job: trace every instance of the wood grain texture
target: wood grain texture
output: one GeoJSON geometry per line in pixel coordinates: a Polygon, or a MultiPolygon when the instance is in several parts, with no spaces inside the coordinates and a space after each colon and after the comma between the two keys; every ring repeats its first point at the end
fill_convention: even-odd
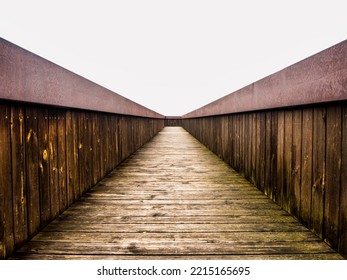
{"type": "Polygon", "coordinates": [[[29,242],[15,253],[13,259],[197,259],[339,259],[343,258],[269,199],[180,127],[167,127],[114,170],[29,242]]]}
{"type": "MultiPolygon", "coordinates": [[[[13,206],[12,181],[11,164],[0,164],[0,258],[4,258],[7,254],[11,254],[14,249],[13,214],[13,206]]],[[[0,104],[0,163],[11,163],[11,150],[10,127],[11,114],[9,106],[3,105],[0,104]]]]}

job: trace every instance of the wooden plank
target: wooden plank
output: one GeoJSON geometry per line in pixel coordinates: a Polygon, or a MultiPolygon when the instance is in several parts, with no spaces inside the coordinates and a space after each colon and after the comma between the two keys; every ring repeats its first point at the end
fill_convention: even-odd
{"type": "Polygon", "coordinates": [[[279,111],[278,110],[277,119],[277,169],[276,176],[277,180],[275,181],[277,182],[276,186],[277,186],[274,190],[274,201],[280,205],[281,207],[283,204],[283,197],[284,175],[284,153],[285,123],[285,114],[283,110],[279,111]]]}
{"type": "Polygon", "coordinates": [[[293,135],[292,140],[292,182],[290,194],[290,212],[297,217],[299,217],[300,211],[301,184],[301,166],[302,144],[302,109],[295,109],[293,112],[293,126],[292,131],[293,135]]]}
{"type": "Polygon", "coordinates": [[[342,153],[341,149],[342,123],[341,125],[342,115],[341,106],[329,106],[327,109],[327,124],[326,155],[326,181],[325,190],[324,213],[324,238],[332,247],[337,249],[338,245],[339,227],[340,196],[341,180],[341,157],[342,153]]]}
{"type": "Polygon", "coordinates": [[[245,171],[245,146],[244,133],[245,127],[244,114],[240,114],[239,123],[240,123],[239,128],[239,135],[240,155],[240,175],[241,173],[244,177],[245,171]]]}
{"type": "Polygon", "coordinates": [[[259,170],[259,181],[257,186],[264,192],[265,192],[265,182],[266,162],[266,114],[265,112],[261,112],[260,114],[259,112],[260,129],[260,133],[259,150],[259,170]]]}
{"type": "Polygon", "coordinates": [[[97,129],[97,120],[98,114],[96,113],[92,115],[91,124],[91,136],[92,162],[93,166],[92,171],[92,184],[94,185],[99,181],[100,175],[100,161],[98,151],[98,139],[99,137],[97,129]]]}
{"type": "Polygon", "coordinates": [[[17,253],[21,257],[11,259],[17,259],[44,260],[114,260],[138,260],[139,258],[142,260],[211,260],[341,260],[341,256],[333,253],[329,254],[330,253],[298,254],[273,254],[265,255],[267,254],[257,255],[241,255],[223,254],[215,255],[217,254],[209,255],[208,254],[202,255],[193,255],[195,254],[187,255],[163,255],[165,256],[157,255],[141,255],[140,257],[137,255],[107,255],[103,254],[97,255],[88,254],[78,255],[43,254],[33,254],[17,253]]]}
{"type": "Polygon", "coordinates": [[[12,173],[13,208],[14,222],[14,237],[15,247],[17,247],[27,240],[28,236],[27,198],[26,178],[25,161],[25,138],[24,115],[23,108],[19,106],[11,106],[11,151],[12,173]]]}
{"type": "Polygon", "coordinates": [[[312,174],[312,184],[313,182],[312,191],[312,210],[311,214],[312,228],[314,232],[322,238],[323,236],[323,223],[324,201],[325,176],[326,162],[325,154],[326,152],[326,109],[322,107],[317,107],[319,108],[314,108],[313,115],[313,143],[312,174]]]}
{"type": "Polygon", "coordinates": [[[256,113],[256,128],[255,147],[256,147],[255,154],[255,165],[256,163],[255,174],[256,172],[255,184],[259,189],[261,184],[260,182],[261,180],[261,172],[262,174],[261,167],[261,122],[261,113],[257,112],[259,113],[256,113]]]}
{"type": "Polygon", "coordinates": [[[33,236],[39,231],[40,227],[40,200],[39,177],[39,172],[38,168],[39,164],[39,154],[38,131],[38,118],[37,109],[33,107],[27,107],[26,110],[25,122],[26,152],[26,168],[28,203],[28,231],[29,237],[33,236]]]}
{"type": "Polygon", "coordinates": [[[81,196],[86,190],[86,175],[87,177],[86,168],[86,149],[87,149],[85,141],[86,128],[85,125],[85,112],[78,112],[78,162],[79,184],[79,192],[78,196],[81,196]]]}
{"type": "Polygon", "coordinates": [[[272,126],[271,125],[271,112],[269,111],[265,113],[265,157],[264,164],[265,162],[264,183],[264,192],[267,196],[271,197],[272,196],[271,185],[271,175],[272,177],[271,170],[271,162],[272,150],[271,139],[272,135],[271,130],[272,126]]]}
{"type": "Polygon", "coordinates": [[[60,197],[59,206],[59,213],[62,213],[68,206],[68,202],[67,179],[67,166],[66,161],[67,163],[66,156],[67,152],[66,145],[66,122],[65,111],[59,110],[57,113],[57,151],[58,159],[57,163],[58,169],[58,179],[59,199],[60,197]]]}
{"type": "Polygon", "coordinates": [[[74,179],[73,172],[74,168],[73,167],[74,158],[73,139],[72,116],[72,114],[70,110],[67,110],[66,113],[66,162],[67,180],[66,185],[67,183],[67,199],[68,205],[72,204],[74,200],[74,196],[73,177],[74,179]]]}
{"type": "Polygon", "coordinates": [[[256,182],[256,139],[257,135],[256,124],[256,113],[251,113],[251,120],[252,124],[251,128],[252,132],[252,136],[251,147],[252,147],[251,154],[251,173],[250,180],[255,186],[256,182]]]}
{"type": "Polygon", "coordinates": [[[312,168],[313,146],[313,108],[307,108],[303,110],[302,138],[302,153],[301,166],[302,170],[301,177],[301,186],[300,209],[300,218],[304,225],[311,227],[311,211],[312,189],[312,175],[313,177],[312,168]]]}
{"type": "Polygon", "coordinates": [[[235,125],[234,129],[235,137],[235,169],[237,172],[241,172],[240,157],[240,125],[241,127],[240,120],[240,114],[236,114],[235,117],[235,125]]]}
{"type": "Polygon", "coordinates": [[[341,169],[341,173],[340,208],[340,219],[339,226],[340,230],[339,241],[339,252],[347,259],[347,143],[347,106],[345,103],[342,107],[342,154],[341,169]]]}
{"type": "Polygon", "coordinates": [[[250,156],[249,151],[249,141],[250,135],[249,118],[249,114],[244,114],[244,129],[243,133],[244,151],[244,177],[247,179],[249,179],[249,156],[250,156]]]}
{"type": "Polygon", "coordinates": [[[58,168],[58,151],[57,144],[58,140],[57,131],[57,111],[54,109],[49,109],[49,123],[48,142],[49,164],[49,186],[50,190],[51,210],[51,217],[53,219],[59,215],[60,189],[59,191],[58,180],[59,173],[58,168]]]}
{"type": "Polygon", "coordinates": [[[40,189],[41,223],[42,227],[48,224],[50,220],[51,214],[50,184],[50,180],[49,173],[50,175],[49,160],[49,136],[48,110],[41,108],[38,111],[38,129],[39,151],[39,179],[40,189]]]}
{"type": "Polygon", "coordinates": [[[92,114],[94,114],[90,112],[86,112],[85,119],[85,132],[84,136],[86,163],[85,161],[86,179],[86,183],[85,190],[88,191],[93,185],[93,172],[92,147],[92,128],[91,123],[92,114]]]}
{"type": "Polygon", "coordinates": [[[11,161],[11,145],[10,128],[11,114],[9,105],[4,105],[0,104],[0,176],[0,259],[4,258],[8,255],[12,254],[14,250],[14,238],[13,209],[12,178],[11,169],[12,167],[10,163],[11,161]]]}
{"type": "Polygon", "coordinates": [[[212,243],[213,240],[231,244],[236,242],[240,243],[255,242],[269,243],[274,241],[272,240],[284,239],[290,242],[316,242],[321,240],[317,237],[309,232],[251,232],[247,234],[240,232],[210,233],[173,233],[175,234],[167,233],[122,233],[112,234],[101,232],[97,235],[93,232],[86,232],[82,235],[78,236],[73,232],[60,232],[40,232],[33,240],[33,242],[37,240],[43,242],[51,241],[58,242],[91,242],[95,243],[104,242],[121,242],[125,241],[129,242],[140,241],[155,243],[175,241],[182,242],[192,242],[196,241],[202,243],[212,243]]]}
{"type": "Polygon", "coordinates": [[[278,153],[278,111],[275,111],[271,112],[271,138],[270,143],[271,147],[270,168],[270,172],[271,176],[270,181],[270,190],[269,197],[275,201],[277,200],[276,196],[278,189],[277,169],[278,153]]]}
{"type": "Polygon", "coordinates": [[[234,115],[230,115],[229,118],[229,134],[230,148],[229,163],[232,168],[236,167],[235,166],[235,162],[234,158],[235,152],[235,147],[234,142],[235,144],[234,124],[234,115]]]}
{"type": "MultiPolygon", "coordinates": [[[[114,150],[115,162],[115,166],[118,166],[120,162],[119,153],[119,119],[116,115],[114,118],[114,127],[115,139],[114,150]]],[[[146,139],[146,136],[145,136],[147,129],[146,130],[146,125],[144,122],[143,124],[143,130],[141,134],[142,135],[144,139],[146,139]]],[[[147,141],[145,140],[143,140],[142,143],[143,144],[147,141]]]]}
{"type": "Polygon", "coordinates": [[[290,198],[292,194],[292,167],[293,137],[292,139],[293,131],[293,113],[290,109],[284,112],[284,155],[283,166],[284,178],[282,202],[282,206],[286,211],[290,212],[291,210],[290,198]]]}

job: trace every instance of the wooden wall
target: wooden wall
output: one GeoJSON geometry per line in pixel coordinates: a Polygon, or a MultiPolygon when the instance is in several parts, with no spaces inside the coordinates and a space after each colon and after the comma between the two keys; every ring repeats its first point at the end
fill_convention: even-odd
{"type": "Polygon", "coordinates": [[[342,101],[338,103],[293,108],[289,109],[277,109],[198,118],[184,119],[183,124],[184,128],[249,180],[267,195],[289,212],[294,215],[309,228],[347,258],[347,101],[342,101]]]}
{"type": "Polygon", "coordinates": [[[157,119],[70,109],[62,109],[33,105],[27,105],[18,103],[0,102],[0,250],[0,258],[5,258],[61,213],[91,187],[126,158],[162,129],[164,123],[164,119],[157,119]]]}

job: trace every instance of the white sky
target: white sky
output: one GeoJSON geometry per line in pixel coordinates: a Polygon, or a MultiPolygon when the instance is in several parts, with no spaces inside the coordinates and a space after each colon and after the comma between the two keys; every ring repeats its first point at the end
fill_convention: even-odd
{"type": "Polygon", "coordinates": [[[182,115],[217,99],[333,45],[347,39],[347,0],[310,1],[298,0],[283,1],[277,0],[135,0],[112,1],[64,0],[51,1],[45,0],[0,0],[0,36],[12,42],[157,112],[166,115],[182,115]]]}

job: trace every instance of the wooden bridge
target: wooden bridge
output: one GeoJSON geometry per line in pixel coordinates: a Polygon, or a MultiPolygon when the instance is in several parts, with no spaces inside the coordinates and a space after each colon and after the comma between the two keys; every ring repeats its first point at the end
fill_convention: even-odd
{"type": "Polygon", "coordinates": [[[347,256],[347,185],[347,41],[338,45],[180,118],[166,118],[88,81],[5,41],[0,39],[0,253],[2,258],[19,259],[331,259],[342,259],[347,256]]]}

